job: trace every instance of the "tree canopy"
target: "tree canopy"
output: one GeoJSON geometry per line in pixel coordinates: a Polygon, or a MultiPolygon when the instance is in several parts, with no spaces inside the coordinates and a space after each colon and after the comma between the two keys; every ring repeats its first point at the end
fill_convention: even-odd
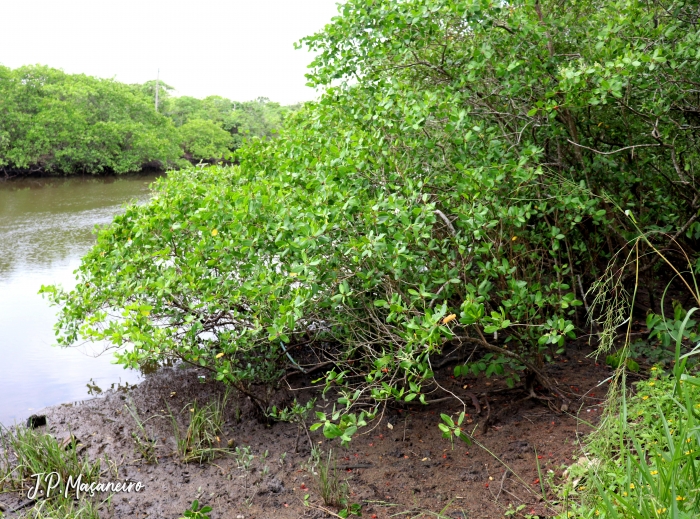
{"type": "Polygon", "coordinates": [[[0,166],[6,175],[13,173],[87,174],[136,172],[145,167],[164,169],[187,166],[186,158],[193,162],[220,160],[229,156],[242,144],[244,136],[266,138],[272,136],[289,109],[266,100],[238,103],[219,97],[209,97],[203,100],[187,97],[173,97],[168,94],[173,88],[162,82],[159,87],[161,103],[157,113],[154,102],[156,82],[151,80],[142,85],[128,85],[112,80],[99,79],[84,75],[72,75],[44,66],[26,66],[14,70],[0,66],[0,166]]]}
{"type": "Polygon", "coordinates": [[[100,80],[86,75],[71,75],[43,66],[31,66],[12,70],[0,66],[0,127],[1,139],[0,166],[8,170],[72,173],[98,173],[106,171],[120,173],[139,171],[144,164],[155,162],[165,167],[176,165],[180,155],[175,128],[168,119],[156,113],[152,102],[139,91],[127,85],[109,80],[100,80]]]}
{"type": "MultiPolygon", "coordinates": [[[[81,336],[133,347],[118,354],[121,362],[132,366],[173,357],[206,367],[265,407],[270,403],[254,390],[255,384],[276,385],[283,375],[332,366],[324,380],[339,391],[336,412],[318,416],[327,437],[346,440],[388,400],[427,402],[452,393],[432,376],[439,363],[460,356],[455,374],[503,375],[511,386],[522,382],[532,395],[537,380],[566,406],[567,398],[539,368],[585,329],[579,309],[587,289],[612,271],[622,276],[662,276],[648,251],[678,242],[695,262],[698,236],[698,135],[700,51],[697,9],[685,1],[587,0],[568,2],[522,0],[508,3],[466,0],[348,0],[325,30],[302,41],[317,53],[308,82],[325,90],[322,98],[289,117],[277,140],[255,140],[239,150],[240,167],[176,173],[158,183],[151,204],[131,208],[100,234],[96,247],[83,259],[76,290],[45,289],[61,307],[60,342],[70,344],[81,336]],[[638,270],[629,267],[629,257],[642,258],[638,270]]],[[[458,423],[445,416],[445,435],[465,437],[458,423]]]]}
{"type": "Polygon", "coordinates": [[[295,106],[283,106],[266,98],[259,98],[252,101],[237,103],[218,96],[210,96],[200,100],[192,97],[183,96],[175,98],[168,98],[164,104],[164,113],[174,121],[177,126],[183,126],[193,120],[205,120],[213,122],[229,133],[232,138],[230,146],[234,149],[238,149],[246,139],[251,137],[270,138],[275,136],[288,115],[299,107],[295,106]]]}

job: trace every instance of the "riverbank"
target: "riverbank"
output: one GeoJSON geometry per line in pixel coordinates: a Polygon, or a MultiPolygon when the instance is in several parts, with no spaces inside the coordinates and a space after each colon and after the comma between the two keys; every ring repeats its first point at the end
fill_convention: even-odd
{"type": "Polygon", "coordinates": [[[123,173],[119,173],[112,171],[104,171],[96,174],[84,173],[70,173],[59,171],[51,171],[27,169],[19,169],[13,170],[5,168],[0,168],[0,183],[11,186],[15,183],[36,180],[42,181],[56,179],[77,179],[81,180],[102,179],[106,181],[127,178],[136,178],[144,176],[151,176],[156,177],[165,175],[167,170],[159,166],[155,167],[144,167],[138,170],[123,173]]]}
{"type": "MultiPolygon", "coordinates": [[[[577,457],[577,438],[590,430],[582,421],[596,424],[605,387],[595,387],[609,375],[609,369],[586,357],[588,350],[572,348],[569,355],[546,367],[550,376],[580,398],[573,403],[574,414],[556,413],[515,390],[508,390],[502,381],[483,379],[455,383],[450,366],[439,371],[436,377],[459,393],[485,394],[489,404],[478,415],[472,406],[468,410],[475,439],[484,446],[456,444],[453,450],[437,426],[440,413],[454,413],[455,405],[389,409],[346,448],[325,439],[318,429],[309,438],[327,455],[329,448],[336,452],[342,478],[348,481],[351,503],[362,504],[363,517],[390,518],[402,513],[409,517],[432,517],[442,509],[442,517],[501,518],[509,506],[527,505],[524,512],[551,516],[542,495],[537,466],[543,475],[553,470],[555,481],[577,457]],[[481,425],[489,414],[494,423],[485,432],[481,425]]],[[[207,379],[205,372],[196,368],[164,368],[129,390],[114,391],[79,405],[60,405],[44,410],[48,424],[41,428],[60,438],[72,433],[79,441],[78,449],[94,460],[106,456],[116,468],[119,480],[141,481],[145,488],[142,492],[116,494],[102,517],[124,518],[179,518],[195,499],[213,508],[211,518],[274,518],[324,517],[323,505],[308,438],[291,423],[263,424],[247,398],[232,396],[226,405],[221,443],[224,452],[210,463],[183,463],[176,454],[176,440],[169,410],[175,414],[183,431],[194,401],[200,406],[223,396],[223,385],[207,379]],[[146,431],[156,439],[157,463],[147,464],[137,450],[131,433],[140,432],[127,404],[136,409],[146,431]],[[303,504],[307,494],[309,506],[303,504]]],[[[301,403],[316,395],[309,390],[293,392],[301,403]]],[[[21,496],[0,498],[11,508],[24,501],[21,496]]]]}

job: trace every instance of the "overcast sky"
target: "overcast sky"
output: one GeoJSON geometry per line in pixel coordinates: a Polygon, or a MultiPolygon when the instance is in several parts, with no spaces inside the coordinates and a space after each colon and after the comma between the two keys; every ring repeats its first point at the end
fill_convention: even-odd
{"type": "Polygon", "coordinates": [[[0,64],[13,68],[28,64],[43,64],[62,69],[68,73],[81,73],[133,83],[155,79],[158,68],[162,80],[176,88],[176,95],[201,96],[220,95],[239,102],[262,96],[286,104],[313,99],[317,93],[306,86],[304,75],[312,56],[305,50],[294,50],[294,42],[323,28],[337,12],[336,0],[80,0],[0,0],[0,64]]]}

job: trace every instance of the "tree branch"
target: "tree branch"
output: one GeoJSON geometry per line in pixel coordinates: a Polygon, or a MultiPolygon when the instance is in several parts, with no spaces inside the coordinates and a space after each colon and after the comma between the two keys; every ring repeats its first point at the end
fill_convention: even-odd
{"type": "Polygon", "coordinates": [[[636,148],[647,147],[658,147],[663,146],[660,144],[643,144],[624,147],[613,151],[607,152],[603,152],[590,147],[579,144],[569,139],[566,140],[575,146],[586,149],[600,155],[611,155],[627,150],[636,148]]]}

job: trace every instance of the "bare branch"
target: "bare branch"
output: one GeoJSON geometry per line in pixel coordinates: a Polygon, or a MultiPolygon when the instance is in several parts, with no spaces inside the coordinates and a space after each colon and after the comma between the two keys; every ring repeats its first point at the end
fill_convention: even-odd
{"type": "Polygon", "coordinates": [[[452,236],[456,236],[456,231],[452,224],[445,214],[441,211],[439,209],[435,209],[434,212],[437,215],[441,217],[441,218],[445,223],[451,232],[452,236]]]}
{"type": "Polygon", "coordinates": [[[568,139],[567,140],[568,142],[578,147],[586,149],[600,155],[611,155],[627,150],[636,148],[649,147],[660,147],[662,144],[643,144],[624,147],[613,151],[607,152],[603,152],[587,146],[582,145],[568,139]]]}

